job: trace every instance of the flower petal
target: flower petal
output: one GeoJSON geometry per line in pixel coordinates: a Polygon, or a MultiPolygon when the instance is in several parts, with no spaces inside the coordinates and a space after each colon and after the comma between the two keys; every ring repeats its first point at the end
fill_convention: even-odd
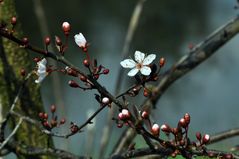
{"type": "Polygon", "coordinates": [[[39,76],[37,80],[35,80],[35,83],[41,83],[46,76],[47,75],[43,76],[39,76]]]}
{"type": "Polygon", "coordinates": [[[151,62],[152,64],[152,62],[156,57],[156,55],[155,54],[151,54],[147,56],[143,61],[143,65],[149,65],[151,62]]]}
{"type": "Polygon", "coordinates": [[[47,61],[44,57],[42,60],[37,63],[40,65],[41,65],[41,64],[45,66],[47,63],[47,61]]]}
{"type": "Polygon", "coordinates": [[[77,34],[74,36],[75,42],[79,47],[84,47],[82,48],[86,47],[86,44],[87,42],[85,38],[82,33],[78,33],[80,34],[77,34]]]}
{"type": "Polygon", "coordinates": [[[140,63],[144,60],[145,54],[139,51],[135,51],[135,55],[133,56],[135,56],[135,60],[139,63],[140,63]]]}
{"type": "Polygon", "coordinates": [[[128,72],[128,76],[132,76],[131,77],[136,75],[137,74],[139,70],[137,68],[133,68],[132,70],[128,72]]]}
{"type": "Polygon", "coordinates": [[[146,76],[150,75],[151,71],[151,68],[147,66],[143,66],[140,70],[141,74],[142,74],[146,76]]]}
{"type": "Polygon", "coordinates": [[[130,59],[125,59],[125,60],[120,62],[121,66],[125,68],[132,68],[136,66],[136,64],[134,60],[130,59]]]}

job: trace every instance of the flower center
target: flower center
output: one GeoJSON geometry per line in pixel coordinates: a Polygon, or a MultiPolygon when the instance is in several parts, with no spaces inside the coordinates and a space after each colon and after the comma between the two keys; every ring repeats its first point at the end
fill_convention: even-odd
{"type": "Polygon", "coordinates": [[[137,69],[141,69],[143,66],[143,64],[141,63],[137,63],[136,66],[137,69]]]}

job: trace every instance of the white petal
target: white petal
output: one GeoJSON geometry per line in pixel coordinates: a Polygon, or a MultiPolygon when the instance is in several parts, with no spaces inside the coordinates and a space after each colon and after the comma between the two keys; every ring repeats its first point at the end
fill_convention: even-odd
{"type": "Polygon", "coordinates": [[[82,33],[78,33],[80,34],[77,34],[74,36],[75,42],[79,47],[86,47],[86,44],[87,42],[85,38],[82,33]]]}
{"type": "Polygon", "coordinates": [[[143,66],[140,70],[140,72],[144,75],[148,76],[151,72],[151,68],[147,66],[143,66]]]}
{"type": "Polygon", "coordinates": [[[144,60],[145,54],[139,51],[135,51],[135,60],[139,63],[140,63],[144,60]]]}
{"type": "Polygon", "coordinates": [[[38,66],[38,70],[42,71],[46,71],[46,66],[41,64],[39,65],[38,66]]]}
{"type": "Polygon", "coordinates": [[[121,66],[125,68],[132,68],[136,66],[136,64],[134,60],[130,59],[125,59],[125,60],[120,62],[121,66]]]}
{"type": "Polygon", "coordinates": [[[128,76],[132,76],[131,77],[136,75],[137,74],[139,70],[137,68],[133,68],[132,70],[128,72],[128,76]]]}
{"type": "Polygon", "coordinates": [[[42,81],[45,77],[46,76],[39,76],[39,77],[36,81],[35,79],[35,83],[41,83],[42,81]]]}
{"type": "Polygon", "coordinates": [[[37,65],[44,65],[44,67],[47,63],[47,61],[44,57],[41,61],[37,62],[37,65]]]}
{"type": "Polygon", "coordinates": [[[152,62],[156,57],[156,55],[155,54],[151,54],[147,56],[143,61],[143,65],[149,65],[151,62],[152,64],[152,62]]]}
{"type": "Polygon", "coordinates": [[[46,71],[42,70],[44,71],[38,70],[37,72],[38,76],[46,75],[47,74],[46,71]]]}

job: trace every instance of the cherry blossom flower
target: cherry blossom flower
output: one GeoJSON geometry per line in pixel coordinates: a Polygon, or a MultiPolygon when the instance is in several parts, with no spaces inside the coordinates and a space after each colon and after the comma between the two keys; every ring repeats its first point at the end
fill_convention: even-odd
{"type": "Polygon", "coordinates": [[[146,76],[150,75],[151,71],[151,69],[148,65],[156,58],[156,56],[155,54],[151,54],[145,57],[145,54],[139,51],[135,51],[134,58],[135,56],[135,61],[131,59],[126,59],[120,62],[121,66],[125,68],[132,68],[131,71],[128,72],[128,76],[135,76],[140,70],[141,74],[142,74],[146,76]]]}
{"type": "Polygon", "coordinates": [[[80,34],[77,34],[74,36],[75,42],[80,48],[86,48],[87,41],[86,40],[82,33],[78,33],[80,34]]]}
{"type": "Polygon", "coordinates": [[[42,81],[47,75],[48,74],[47,71],[46,67],[47,61],[44,57],[41,61],[37,62],[37,69],[36,74],[38,75],[38,79],[34,81],[36,82],[34,83],[41,83],[42,81]]]}

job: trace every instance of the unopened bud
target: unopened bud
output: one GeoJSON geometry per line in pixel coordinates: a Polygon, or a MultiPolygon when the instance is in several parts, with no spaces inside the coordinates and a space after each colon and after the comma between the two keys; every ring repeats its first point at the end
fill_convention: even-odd
{"type": "Polygon", "coordinates": [[[20,71],[20,75],[24,77],[26,74],[25,68],[24,70],[23,67],[20,71]]]}
{"type": "Polygon", "coordinates": [[[28,45],[29,41],[27,37],[23,37],[25,38],[22,38],[22,41],[23,45],[28,45]]]}
{"type": "Polygon", "coordinates": [[[62,43],[61,39],[57,36],[55,36],[55,41],[56,45],[61,46],[62,44],[62,43]]]}
{"type": "Polygon", "coordinates": [[[147,111],[143,111],[141,116],[142,116],[143,119],[148,119],[149,117],[149,113],[147,111]]]}
{"type": "Polygon", "coordinates": [[[11,23],[12,25],[16,25],[17,21],[17,19],[14,15],[11,19],[11,23]]]}
{"type": "Polygon", "coordinates": [[[189,113],[186,113],[184,116],[184,118],[187,124],[191,123],[190,122],[190,117],[189,113]]]}
{"type": "Polygon", "coordinates": [[[44,117],[44,113],[42,112],[41,111],[38,115],[40,119],[43,119],[44,117]]]}
{"type": "Polygon", "coordinates": [[[161,127],[161,130],[166,133],[170,133],[171,131],[171,129],[169,125],[165,124],[164,123],[161,127]]]}
{"type": "Polygon", "coordinates": [[[188,125],[185,119],[183,118],[182,117],[179,121],[179,123],[181,127],[186,128],[188,125]]]}
{"type": "Polygon", "coordinates": [[[63,30],[65,35],[69,35],[69,34],[71,27],[69,23],[67,22],[63,22],[62,26],[62,30],[63,30]]]}
{"type": "Polygon", "coordinates": [[[60,120],[60,124],[64,124],[66,122],[65,118],[63,118],[60,120]]]}
{"type": "Polygon", "coordinates": [[[106,105],[109,104],[110,101],[108,97],[104,97],[102,100],[102,103],[106,105]]]}
{"type": "Polygon", "coordinates": [[[165,62],[165,58],[161,57],[163,58],[160,58],[159,62],[159,66],[162,67],[164,66],[165,62]]]}
{"type": "Polygon", "coordinates": [[[89,60],[85,59],[83,62],[83,63],[85,67],[89,67],[90,65],[90,64],[89,60]]]}
{"type": "Polygon", "coordinates": [[[201,140],[202,137],[200,132],[196,132],[196,137],[198,141],[202,141],[201,140]]]}
{"type": "Polygon", "coordinates": [[[49,45],[51,41],[50,37],[45,37],[45,41],[44,39],[45,45],[49,46],[47,45],[49,45]]]}
{"type": "Polygon", "coordinates": [[[77,84],[74,80],[70,80],[68,83],[70,87],[77,88],[79,87],[78,82],[77,84]]]}
{"type": "Polygon", "coordinates": [[[108,74],[109,73],[109,69],[104,69],[103,72],[103,74],[108,74]]]}
{"type": "Polygon", "coordinates": [[[202,139],[202,144],[207,144],[210,140],[210,135],[206,134],[205,134],[202,139]]]}
{"type": "Polygon", "coordinates": [[[160,129],[160,128],[158,124],[153,124],[152,128],[151,129],[152,134],[155,136],[159,136],[159,132],[161,131],[159,131],[160,129]]]}
{"type": "Polygon", "coordinates": [[[56,106],[55,105],[51,105],[51,111],[53,114],[56,110],[56,106]]]}

